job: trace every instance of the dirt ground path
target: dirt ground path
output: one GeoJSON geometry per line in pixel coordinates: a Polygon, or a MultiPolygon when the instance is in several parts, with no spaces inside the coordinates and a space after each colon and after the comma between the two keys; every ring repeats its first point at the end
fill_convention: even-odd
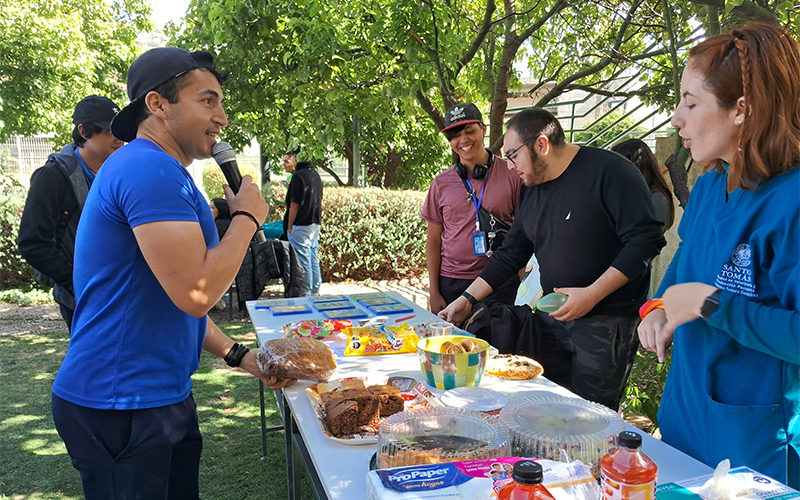
{"type": "Polygon", "coordinates": [[[57,304],[41,304],[22,306],[12,303],[0,302],[0,335],[7,335],[50,332],[55,331],[66,331],[66,326],[62,320],[57,304]]]}

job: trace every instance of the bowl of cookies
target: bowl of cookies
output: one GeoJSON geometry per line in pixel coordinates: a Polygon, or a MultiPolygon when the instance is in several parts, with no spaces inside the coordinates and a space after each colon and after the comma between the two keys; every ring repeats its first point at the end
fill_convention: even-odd
{"type": "Polygon", "coordinates": [[[428,337],[420,340],[417,345],[417,352],[421,370],[428,385],[441,389],[452,389],[458,387],[467,387],[478,386],[484,371],[488,355],[489,345],[486,341],[473,337],[458,335],[428,337]]]}

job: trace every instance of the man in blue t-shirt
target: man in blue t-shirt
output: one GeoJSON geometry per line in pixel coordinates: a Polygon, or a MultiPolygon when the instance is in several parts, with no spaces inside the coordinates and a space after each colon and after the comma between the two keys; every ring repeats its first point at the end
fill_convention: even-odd
{"type": "Polygon", "coordinates": [[[132,63],[128,73],[128,95],[132,102],[115,117],[110,128],[116,137],[129,143],[107,159],[87,198],[75,245],[74,282],[76,305],[69,350],[54,382],[52,407],[55,424],[81,477],[87,499],[130,498],[198,498],[198,473],[202,443],[190,383],[203,349],[261,378],[271,389],[284,387],[294,382],[262,376],[254,353],[230,339],[206,316],[209,309],[223,296],[234,278],[254,232],[265,220],[269,209],[252,179],[245,175],[237,195],[224,186],[233,219],[221,242],[209,207],[186,169],[193,160],[211,157],[217,134],[227,125],[221,85],[226,77],[215,70],[211,54],[169,47],[149,50],[132,63]]]}

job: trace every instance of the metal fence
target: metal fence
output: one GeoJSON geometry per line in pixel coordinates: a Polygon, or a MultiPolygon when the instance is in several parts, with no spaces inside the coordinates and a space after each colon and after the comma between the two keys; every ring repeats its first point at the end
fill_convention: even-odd
{"type": "Polygon", "coordinates": [[[25,137],[12,135],[6,143],[0,143],[0,171],[11,176],[18,177],[21,182],[27,184],[33,171],[45,164],[49,154],[55,151],[55,144],[46,136],[25,137]]]}

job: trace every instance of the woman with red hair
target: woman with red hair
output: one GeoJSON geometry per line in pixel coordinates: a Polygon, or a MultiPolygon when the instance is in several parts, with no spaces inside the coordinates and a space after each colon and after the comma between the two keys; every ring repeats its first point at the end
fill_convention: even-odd
{"type": "Polygon", "coordinates": [[[663,299],[645,308],[639,334],[642,345],[664,359],[667,348],[673,343],[673,358],[658,417],[664,441],[713,467],[727,457],[733,466],[747,466],[796,488],[800,487],[800,268],[800,54],[797,43],[785,30],[768,24],[757,23],[709,38],[692,49],[681,82],[681,98],[672,120],[696,162],[707,165],[694,187],[678,231],[682,241],[656,296],[663,299]]]}

